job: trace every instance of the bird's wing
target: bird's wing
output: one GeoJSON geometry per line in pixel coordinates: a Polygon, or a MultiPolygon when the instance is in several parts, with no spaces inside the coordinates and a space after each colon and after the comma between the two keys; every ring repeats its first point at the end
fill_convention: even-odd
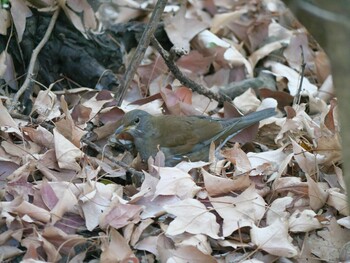
{"type": "Polygon", "coordinates": [[[196,116],[184,118],[183,116],[181,121],[178,121],[178,118],[171,116],[167,116],[168,120],[167,122],[167,127],[163,127],[159,130],[163,131],[158,135],[157,141],[161,141],[163,143],[159,146],[166,151],[171,154],[186,154],[192,151],[194,147],[204,141],[209,140],[217,134],[222,130],[221,124],[215,121],[212,121],[208,118],[196,117],[196,116]]]}

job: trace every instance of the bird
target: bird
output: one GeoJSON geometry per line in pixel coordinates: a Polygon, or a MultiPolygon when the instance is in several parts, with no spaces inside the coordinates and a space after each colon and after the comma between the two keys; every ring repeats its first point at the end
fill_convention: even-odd
{"type": "Polygon", "coordinates": [[[264,119],[274,116],[276,112],[274,108],[268,108],[241,117],[226,119],[217,118],[206,116],[188,116],[166,115],[159,115],[155,116],[145,111],[137,109],[125,113],[120,122],[121,124],[109,139],[109,143],[112,145],[116,143],[123,133],[132,137],[136,151],[140,154],[142,161],[147,161],[150,157],[154,157],[160,149],[165,154],[165,166],[174,166],[183,160],[198,161],[208,161],[210,144],[213,142],[217,143],[234,136],[246,128],[264,119]]]}

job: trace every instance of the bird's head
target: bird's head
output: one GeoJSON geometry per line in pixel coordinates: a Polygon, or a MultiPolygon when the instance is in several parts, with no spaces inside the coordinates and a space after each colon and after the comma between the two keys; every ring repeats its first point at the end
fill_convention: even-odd
{"type": "Polygon", "coordinates": [[[134,110],[127,112],[121,120],[121,124],[117,129],[114,134],[114,136],[117,136],[121,134],[126,133],[130,135],[135,138],[138,137],[142,137],[142,135],[145,130],[148,121],[151,116],[150,114],[142,110],[134,110]]]}

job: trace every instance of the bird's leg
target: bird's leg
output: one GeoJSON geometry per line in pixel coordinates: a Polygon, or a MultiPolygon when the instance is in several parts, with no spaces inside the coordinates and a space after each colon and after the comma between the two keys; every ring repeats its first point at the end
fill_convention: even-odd
{"type": "Polygon", "coordinates": [[[227,137],[226,138],[216,149],[215,152],[215,157],[220,160],[221,159],[223,158],[220,153],[221,148],[231,139],[235,136],[241,132],[241,130],[239,130],[231,134],[227,137]]]}

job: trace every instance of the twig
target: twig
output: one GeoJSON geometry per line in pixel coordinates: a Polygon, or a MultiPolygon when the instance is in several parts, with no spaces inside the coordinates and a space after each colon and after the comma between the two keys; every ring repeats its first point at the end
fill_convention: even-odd
{"type": "Polygon", "coordinates": [[[136,176],[142,181],[144,177],[144,174],[130,167],[125,163],[121,161],[116,160],[115,158],[116,157],[111,154],[107,152],[103,151],[103,150],[101,147],[85,138],[82,138],[81,141],[85,143],[89,146],[95,150],[100,153],[112,162],[117,165],[123,168],[127,171],[136,176]]]}
{"type": "Polygon", "coordinates": [[[227,101],[231,102],[230,98],[224,94],[217,94],[210,91],[209,90],[190,79],[185,76],[180,70],[175,63],[173,59],[173,56],[162,47],[158,41],[154,36],[152,36],[151,41],[152,44],[157,50],[163,58],[165,62],[169,69],[178,80],[185,86],[200,94],[201,94],[211,99],[213,99],[219,102],[220,103],[224,103],[222,102],[227,101]]]}
{"type": "Polygon", "coordinates": [[[118,96],[116,93],[116,100],[119,106],[120,106],[126,94],[126,92],[132,80],[137,69],[143,58],[145,52],[148,46],[149,46],[150,40],[156,30],[162,14],[168,0],[158,0],[155,6],[151,17],[149,22],[146,27],[142,35],[134,54],[131,59],[130,63],[128,66],[124,75],[123,81],[119,91],[118,92],[118,96]]]}
{"type": "MultiPolygon", "coordinates": [[[[111,154],[107,152],[104,152],[102,148],[94,143],[83,137],[81,141],[85,143],[92,148],[98,152],[102,154],[114,164],[123,168],[128,172],[135,176],[140,180],[137,181],[142,181],[144,177],[144,173],[134,170],[136,169],[131,168],[125,163],[121,161],[115,160],[115,157],[111,154]]],[[[14,118],[20,119],[32,122],[32,123],[40,125],[46,128],[47,129],[52,130],[54,127],[54,125],[47,123],[36,120],[38,119],[28,117],[28,116],[13,112],[9,114],[14,118]]]]}
{"type": "Polygon", "coordinates": [[[301,50],[301,55],[302,61],[301,66],[300,81],[297,94],[294,99],[294,104],[300,104],[301,98],[301,94],[303,81],[305,70],[306,64],[304,59],[304,55],[303,48],[304,47],[300,46],[301,50]]]}
{"type": "Polygon", "coordinates": [[[49,38],[53,29],[57,19],[60,11],[60,7],[57,7],[57,8],[52,17],[49,25],[47,29],[43,38],[37,46],[33,51],[28,68],[28,70],[26,78],[23,84],[19,90],[17,91],[9,108],[10,113],[14,110],[17,105],[19,99],[26,90],[31,83],[32,81],[32,77],[34,70],[34,69],[38,55],[43,47],[45,45],[49,38]]]}

